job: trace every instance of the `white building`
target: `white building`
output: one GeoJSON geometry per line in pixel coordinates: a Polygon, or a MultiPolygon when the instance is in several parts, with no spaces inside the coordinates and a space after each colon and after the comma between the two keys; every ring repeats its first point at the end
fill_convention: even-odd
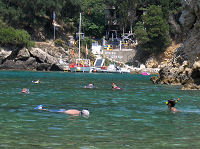
{"type": "Polygon", "coordinates": [[[93,42],[92,45],[92,53],[98,57],[103,54],[103,50],[102,46],[97,43],[99,42],[93,42]]]}

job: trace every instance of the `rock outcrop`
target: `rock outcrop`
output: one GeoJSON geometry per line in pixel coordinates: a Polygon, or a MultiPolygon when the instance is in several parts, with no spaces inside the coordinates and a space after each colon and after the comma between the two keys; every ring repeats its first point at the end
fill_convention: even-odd
{"type": "Polygon", "coordinates": [[[36,42],[36,47],[33,47],[29,49],[24,48],[22,49],[10,49],[4,50],[6,49],[0,49],[0,69],[10,69],[29,70],[49,71],[59,71],[63,70],[65,66],[69,61],[68,51],[67,53],[64,49],[65,48],[59,47],[55,47],[52,43],[52,42],[47,43],[43,42],[38,42],[37,44],[36,42]]]}
{"type": "Polygon", "coordinates": [[[186,34],[186,38],[184,42],[182,43],[181,47],[176,49],[174,56],[170,63],[161,69],[159,73],[159,77],[157,78],[155,77],[151,78],[154,83],[168,84],[183,85],[182,89],[185,90],[196,89],[200,89],[200,35],[200,1],[198,0],[183,0],[182,3],[183,7],[183,11],[181,16],[179,20],[183,26],[186,34]]]}
{"type": "Polygon", "coordinates": [[[3,49],[0,49],[0,64],[4,62],[2,61],[7,58],[7,57],[13,52],[9,51],[3,49]]]}

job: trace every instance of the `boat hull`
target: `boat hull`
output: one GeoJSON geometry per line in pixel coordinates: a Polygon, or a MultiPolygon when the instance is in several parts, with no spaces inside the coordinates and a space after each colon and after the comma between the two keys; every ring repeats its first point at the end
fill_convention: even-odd
{"type": "Polygon", "coordinates": [[[73,67],[75,68],[70,68],[70,71],[73,72],[90,72],[90,67],[73,67]]]}

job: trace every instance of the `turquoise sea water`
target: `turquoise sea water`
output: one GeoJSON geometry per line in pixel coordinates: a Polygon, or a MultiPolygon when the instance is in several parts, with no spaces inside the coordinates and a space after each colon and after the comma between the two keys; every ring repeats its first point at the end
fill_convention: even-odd
{"type": "Polygon", "coordinates": [[[12,71],[0,71],[0,148],[5,149],[11,148],[22,149],[103,149],[173,149],[178,148],[183,149],[196,148],[200,148],[200,110],[199,91],[181,91],[179,86],[154,85],[149,80],[151,76],[147,76],[128,74],[88,74],[57,72],[34,72],[12,71]],[[71,116],[61,113],[34,110],[34,107],[41,104],[47,109],[88,109],[92,115],[88,118],[71,116]],[[173,113],[168,110],[165,104],[167,98],[176,98],[178,97],[182,98],[176,106],[181,112],[173,113]],[[99,88],[93,89],[84,89],[83,86],[93,82],[99,88]],[[113,80],[124,90],[117,90],[113,91],[111,88],[113,80]],[[31,94],[21,94],[22,88],[29,88],[31,94]],[[34,84],[30,81],[41,79],[42,84],[34,84]]]}

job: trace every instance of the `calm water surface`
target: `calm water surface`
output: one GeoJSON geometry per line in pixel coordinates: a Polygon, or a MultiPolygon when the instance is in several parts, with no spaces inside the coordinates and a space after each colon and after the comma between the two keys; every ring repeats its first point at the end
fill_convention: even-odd
{"type": "Polygon", "coordinates": [[[55,72],[33,72],[11,71],[0,71],[0,148],[32,149],[127,149],[166,149],[176,149],[174,148],[186,149],[190,148],[194,149],[200,147],[200,112],[199,91],[181,91],[179,86],[153,85],[150,80],[150,76],[135,75],[127,74],[86,74],[55,72]],[[34,110],[34,107],[41,104],[50,109],[88,109],[92,115],[88,118],[78,117],[74,117],[61,113],[34,110]],[[176,106],[181,112],[173,113],[168,110],[165,104],[167,98],[176,98],[178,97],[182,98],[176,106]],[[113,81],[117,83],[123,90],[112,91],[111,86],[113,81]],[[99,88],[93,89],[84,89],[83,86],[93,82],[99,88]],[[22,88],[29,88],[30,94],[25,95],[21,93],[22,88]],[[39,79],[42,80],[42,84],[34,84],[30,81],[39,79]]]}

